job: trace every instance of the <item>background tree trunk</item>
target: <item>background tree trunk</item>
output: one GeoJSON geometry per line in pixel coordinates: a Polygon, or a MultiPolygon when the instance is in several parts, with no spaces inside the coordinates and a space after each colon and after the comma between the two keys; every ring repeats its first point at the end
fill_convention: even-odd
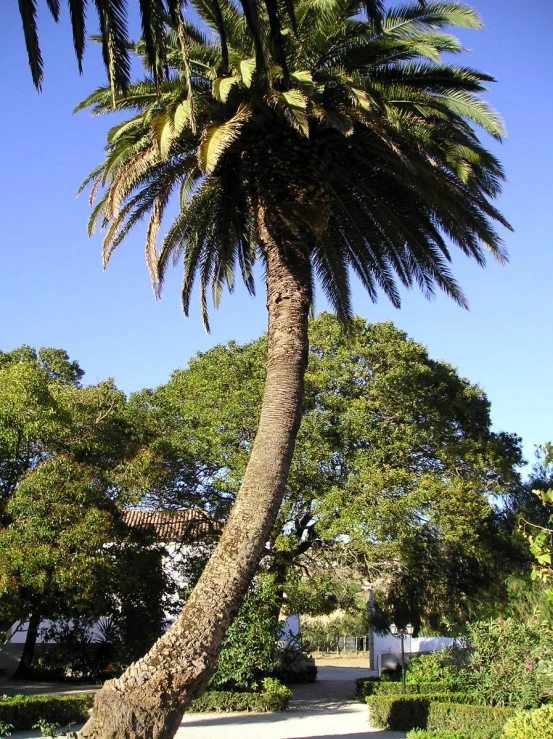
{"type": "Polygon", "coordinates": [[[14,674],[14,678],[23,678],[31,666],[37,641],[38,631],[41,619],[39,615],[31,614],[29,619],[27,632],[24,646],[19,664],[14,674]]]}
{"type": "Polygon", "coordinates": [[[178,729],[185,707],[203,692],[215,667],[222,638],[253,577],[277,516],[283,496],[303,407],[303,381],[308,355],[307,323],[311,299],[311,272],[307,250],[303,244],[276,244],[268,231],[264,211],[259,210],[259,224],[262,249],[266,264],[268,323],[267,374],[258,430],[242,485],[218,545],[183,611],[167,633],[162,636],[145,657],[129,667],[121,677],[106,684],[96,697],[93,715],[81,733],[104,739],[170,739],[178,729]]]}

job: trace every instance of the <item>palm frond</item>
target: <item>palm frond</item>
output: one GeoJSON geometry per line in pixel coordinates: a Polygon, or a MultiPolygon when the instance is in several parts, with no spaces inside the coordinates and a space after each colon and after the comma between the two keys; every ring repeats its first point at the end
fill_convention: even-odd
{"type": "Polygon", "coordinates": [[[85,14],[86,0],[68,0],[70,15],[72,30],[73,43],[78,65],[79,73],[83,73],[83,58],[85,46],[86,34],[85,14]]]}
{"type": "Polygon", "coordinates": [[[43,62],[38,37],[38,32],[36,18],[37,13],[36,0],[19,0],[19,6],[28,58],[29,64],[34,85],[39,90],[41,90],[43,74],[43,62]]]}
{"type": "Polygon", "coordinates": [[[140,13],[143,37],[146,49],[146,58],[149,68],[153,75],[156,86],[159,90],[160,77],[166,57],[165,42],[166,37],[165,26],[165,6],[163,0],[139,0],[140,13]]]}
{"type": "Polygon", "coordinates": [[[128,36],[126,6],[125,0],[94,0],[99,19],[102,42],[102,54],[110,85],[112,104],[115,108],[115,96],[116,90],[126,90],[130,82],[130,63],[127,45],[128,36]]]}

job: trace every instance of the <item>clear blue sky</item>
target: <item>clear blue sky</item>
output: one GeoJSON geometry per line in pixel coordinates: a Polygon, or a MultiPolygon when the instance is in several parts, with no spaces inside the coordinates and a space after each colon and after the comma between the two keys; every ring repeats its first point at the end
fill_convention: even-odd
{"type": "MultiPolygon", "coordinates": [[[[196,304],[188,320],[180,313],[178,268],[168,279],[162,302],[154,302],[143,257],[143,230],[139,227],[115,254],[106,272],[100,269],[100,237],[88,238],[85,227],[89,212],[86,194],[75,199],[76,186],[100,160],[109,119],[91,118],[85,113],[71,115],[72,107],[105,80],[97,46],[89,46],[85,59],[85,74],[79,78],[70,41],[66,2],[62,2],[64,22],[56,27],[40,0],[40,32],[45,62],[44,93],[37,95],[30,80],[16,0],[7,0],[2,10],[4,32],[0,55],[3,105],[0,120],[2,171],[0,186],[1,229],[0,348],[6,351],[21,344],[63,347],[80,362],[90,383],[113,375],[118,386],[128,392],[165,382],[173,369],[184,366],[194,353],[231,339],[243,342],[259,336],[266,327],[263,283],[258,280],[258,296],[254,301],[241,290],[224,296],[220,310],[211,312],[212,334],[204,334],[196,304]]],[[[509,179],[499,205],[516,230],[504,236],[512,260],[507,268],[492,263],[483,271],[460,256],[453,266],[471,304],[467,313],[442,296],[429,303],[417,292],[406,293],[399,312],[383,298],[374,306],[360,289],[355,289],[354,312],[372,321],[390,320],[428,348],[431,356],[454,364],[470,381],[482,385],[491,401],[494,428],[521,434],[526,458],[532,460],[534,445],[553,438],[553,413],[551,311],[553,289],[552,198],[553,43],[553,5],[550,0],[477,0],[473,4],[485,21],[485,31],[462,33],[463,42],[472,50],[461,62],[497,76],[488,98],[507,121],[508,139],[502,146],[487,142],[503,161],[509,179]]],[[[326,307],[319,294],[316,309],[326,307]]]]}

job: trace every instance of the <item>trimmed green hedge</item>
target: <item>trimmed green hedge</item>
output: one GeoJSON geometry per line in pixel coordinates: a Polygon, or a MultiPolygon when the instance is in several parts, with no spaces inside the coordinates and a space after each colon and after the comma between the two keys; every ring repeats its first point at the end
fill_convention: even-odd
{"type": "Polygon", "coordinates": [[[262,681],[263,691],[259,693],[247,692],[219,691],[208,691],[192,702],[186,712],[217,712],[221,713],[234,712],[273,712],[285,710],[292,692],[275,678],[267,678],[262,681]]]}
{"type": "MultiPolygon", "coordinates": [[[[401,682],[382,681],[375,679],[360,678],[356,680],[356,697],[363,699],[369,696],[374,695],[398,696],[402,695],[402,686],[401,682]]],[[[406,695],[427,695],[439,693],[454,692],[458,689],[458,685],[451,681],[440,681],[409,683],[406,684],[406,695]]]]}
{"type": "Polygon", "coordinates": [[[453,731],[437,731],[421,729],[415,729],[410,731],[406,735],[406,739],[474,739],[476,735],[465,732],[453,731]]]}
{"type": "Polygon", "coordinates": [[[93,705],[93,696],[88,694],[62,696],[58,695],[34,695],[30,696],[20,695],[0,698],[0,722],[13,725],[14,730],[31,729],[41,719],[51,723],[55,723],[59,726],[65,726],[71,723],[79,723],[85,721],[88,717],[88,711],[93,705]]]}
{"type": "Polygon", "coordinates": [[[458,693],[449,694],[445,693],[426,696],[403,696],[399,697],[373,696],[367,698],[371,724],[375,726],[392,730],[401,730],[406,731],[417,728],[439,731],[456,731],[470,733],[472,737],[480,739],[495,739],[500,736],[504,723],[515,713],[514,709],[495,708],[470,704],[475,699],[470,695],[458,693]]]}

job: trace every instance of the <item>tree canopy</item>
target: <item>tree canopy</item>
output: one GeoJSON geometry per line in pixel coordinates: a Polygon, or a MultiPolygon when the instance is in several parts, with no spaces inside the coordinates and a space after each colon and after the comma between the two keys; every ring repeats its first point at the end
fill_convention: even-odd
{"type": "MultiPolygon", "coordinates": [[[[356,318],[345,336],[336,317],[324,313],[310,323],[310,350],[302,424],[279,517],[271,538],[272,569],[280,572],[281,588],[299,595],[291,599],[290,608],[328,610],[337,604],[337,588],[329,584],[336,561],[355,569],[356,577],[385,578],[388,588],[404,591],[407,582],[411,587],[411,617],[438,627],[439,612],[445,608],[454,615],[463,599],[477,601],[492,581],[504,585],[497,573],[508,574],[511,562],[512,501],[519,498],[520,439],[514,434],[491,431],[490,404],[481,388],[460,377],[451,365],[430,359],[425,348],[388,323],[372,325],[356,318]],[[316,586],[310,596],[296,576],[306,567],[316,586]]],[[[155,442],[156,451],[163,454],[175,478],[165,505],[180,505],[196,500],[217,516],[226,515],[240,484],[254,438],[263,389],[265,337],[245,345],[217,346],[191,360],[188,369],[175,371],[167,385],[132,395],[130,402],[139,414],[147,409],[152,423],[162,431],[155,442]],[[190,476],[189,459],[204,473],[203,484],[191,489],[181,483],[190,476]]]]}
{"type": "Polygon", "coordinates": [[[120,508],[138,501],[156,478],[160,469],[156,458],[147,445],[144,435],[129,413],[126,396],[109,381],[89,386],[81,385],[83,370],[63,350],[43,349],[37,352],[25,346],[0,355],[0,622],[3,631],[15,622],[31,619],[37,624],[44,618],[98,617],[117,610],[116,601],[124,589],[142,592],[136,581],[131,589],[122,580],[136,578],[148,538],[121,525],[120,508]],[[124,564],[134,557],[134,570],[124,573],[124,564]]]}

